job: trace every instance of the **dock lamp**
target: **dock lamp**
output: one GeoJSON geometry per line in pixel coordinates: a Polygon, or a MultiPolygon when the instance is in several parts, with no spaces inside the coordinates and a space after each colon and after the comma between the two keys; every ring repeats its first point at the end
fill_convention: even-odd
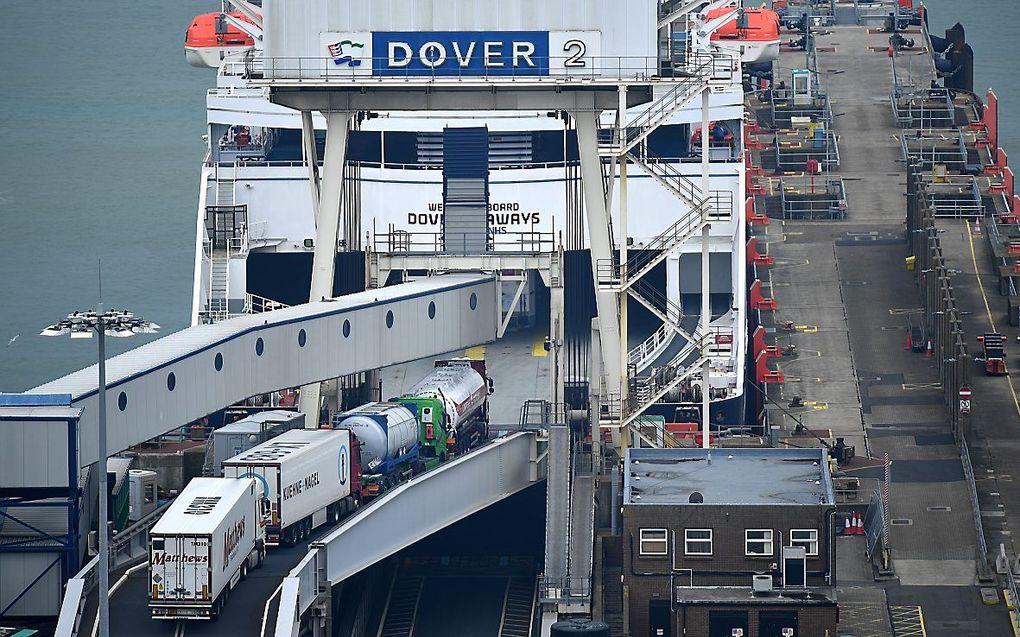
{"type": "Polygon", "coordinates": [[[73,339],[92,338],[94,332],[98,334],[98,354],[99,384],[98,388],[99,416],[99,453],[102,479],[99,495],[99,526],[98,533],[99,555],[99,636],[109,637],[109,550],[107,533],[108,501],[106,475],[107,447],[105,337],[129,337],[139,333],[154,333],[160,328],[157,324],[145,321],[128,311],[115,309],[105,310],[100,302],[95,310],[75,311],[65,318],[41,331],[41,336],[61,336],[68,335],[73,339]]]}

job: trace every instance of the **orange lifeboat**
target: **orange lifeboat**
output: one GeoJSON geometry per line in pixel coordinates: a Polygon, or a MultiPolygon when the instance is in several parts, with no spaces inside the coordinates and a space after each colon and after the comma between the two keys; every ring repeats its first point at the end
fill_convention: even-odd
{"type": "MultiPolygon", "coordinates": [[[[739,14],[714,32],[711,36],[711,42],[721,50],[739,55],[743,63],[769,62],[778,58],[781,40],[780,19],[777,13],[768,9],[744,9],[741,18],[739,14]]],[[[707,12],[706,21],[710,21],[732,10],[732,8],[718,8],[707,12]]]]}
{"type": "MultiPolygon", "coordinates": [[[[254,48],[255,43],[252,37],[221,17],[223,13],[215,12],[200,15],[194,18],[186,32],[185,45],[186,59],[192,66],[218,68],[226,56],[254,48]]],[[[229,16],[250,24],[254,24],[248,17],[238,12],[230,12],[229,16]]]]}

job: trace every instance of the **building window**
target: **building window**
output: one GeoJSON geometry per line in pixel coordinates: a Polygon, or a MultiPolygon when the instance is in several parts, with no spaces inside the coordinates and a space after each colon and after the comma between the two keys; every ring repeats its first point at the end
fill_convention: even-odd
{"type": "Polygon", "coordinates": [[[773,531],[770,529],[749,529],[745,531],[745,556],[755,556],[770,557],[774,555],[773,546],[773,531]]]}
{"type": "Polygon", "coordinates": [[[685,529],[685,555],[692,556],[712,556],[712,529],[685,529]]]}
{"type": "Polygon", "coordinates": [[[790,532],[790,546],[799,546],[804,548],[807,556],[819,556],[818,535],[817,529],[792,529],[790,532]]]}
{"type": "Polygon", "coordinates": [[[640,529],[640,543],[639,552],[641,556],[668,556],[667,529],[640,529]]]}

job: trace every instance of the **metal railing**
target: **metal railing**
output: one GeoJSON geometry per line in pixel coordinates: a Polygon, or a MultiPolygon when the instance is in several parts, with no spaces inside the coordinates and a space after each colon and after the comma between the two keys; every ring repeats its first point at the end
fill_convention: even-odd
{"type": "Polygon", "coordinates": [[[736,58],[721,54],[692,53],[687,55],[682,63],[665,67],[658,56],[586,56],[579,59],[575,56],[531,56],[531,65],[515,66],[463,66],[459,64],[439,64],[429,67],[419,64],[407,64],[401,67],[392,67],[387,56],[357,59],[358,64],[339,64],[337,59],[326,57],[254,57],[245,61],[245,78],[255,85],[262,83],[322,83],[353,84],[474,83],[478,82],[504,84],[547,83],[574,83],[671,81],[676,77],[685,77],[705,73],[713,80],[730,82],[739,68],[736,58]]]}
{"type": "MultiPolygon", "coordinates": [[[[446,248],[446,236],[441,232],[410,232],[398,229],[392,224],[383,232],[373,232],[368,238],[374,252],[385,254],[433,254],[443,252],[446,248]]],[[[550,253],[557,251],[555,226],[552,231],[513,231],[488,234],[487,250],[491,252],[530,254],[550,253]]]]}
{"type": "Polygon", "coordinates": [[[848,206],[843,179],[837,176],[796,177],[784,176],[781,180],[780,201],[784,219],[846,219],[848,206]]]}
{"type": "Polygon", "coordinates": [[[1004,576],[1005,583],[1009,598],[1006,605],[1009,612],[1010,622],[1015,634],[1020,634],[1020,599],[1018,599],[1018,588],[1013,570],[1013,566],[1006,552],[1005,545],[1000,543],[999,552],[999,557],[1004,563],[1006,567],[1006,572],[1004,576]]]}
{"type": "Polygon", "coordinates": [[[981,518],[981,509],[977,491],[974,472],[969,449],[965,436],[961,436],[959,440],[959,447],[961,460],[968,487],[968,493],[972,507],[974,524],[980,552],[984,556],[990,556],[981,518]]]}
{"type": "Polygon", "coordinates": [[[542,576],[538,578],[538,595],[540,603],[561,604],[588,604],[591,598],[591,577],[565,577],[559,578],[542,576]]]}
{"type": "Polygon", "coordinates": [[[261,296],[249,293],[246,293],[243,314],[254,314],[272,311],[289,307],[290,305],[261,296]]]}
{"type": "MultiPolygon", "coordinates": [[[[985,208],[977,178],[971,175],[952,175],[947,174],[937,177],[924,176],[922,180],[923,184],[923,196],[926,200],[927,208],[934,217],[971,218],[983,217],[985,208]]],[[[912,156],[909,161],[923,172],[929,165],[912,156]]]]}
{"type": "MultiPolygon", "coordinates": [[[[55,637],[76,637],[79,633],[82,614],[88,594],[94,589],[97,583],[100,556],[96,555],[72,578],[67,582],[55,633],[55,637]]],[[[148,533],[169,507],[169,502],[165,504],[116,534],[110,541],[110,568],[116,568],[148,556],[148,533]]]]}
{"type": "Polygon", "coordinates": [[[621,127],[612,129],[611,145],[602,145],[602,150],[622,155],[642,141],[661,124],[696,97],[715,79],[731,78],[735,64],[730,56],[689,53],[682,68],[685,76],[654,102],[646,107],[636,116],[621,127]],[[720,77],[719,68],[725,69],[725,75],[720,77]]]}
{"type": "Polygon", "coordinates": [[[662,350],[670,344],[676,335],[676,330],[664,322],[661,326],[640,344],[628,352],[628,364],[638,370],[638,372],[642,371],[661,354],[662,350]]]}
{"type": "Polygon", "coordinates": [[[963,173],[968,163],[968,153],[962,130],[956,129],[947,130],[941,129],[924,129],[906,131],[900,135],[902,156],[905,162],[913,160],[920,163],[923,170],[928,171],[933,171],[936,165],[945,165],[947,169],[963,173]]]}
{"type": "MultiPolygon", "coordinates": [[[[778,132],[776,136],[775,151],[777,166],[784,170],[803,170],[808,160],[816,160],[820,163],[823,170],[830,172],[838,169],[840,162],[837,136],[831,128],[823,124],[823,139],[797,135],[797,139],[790,141],[782,141],[778,132]]],[[[790,132],[785,130],[785,137],[791,137],[790,132]]]]}

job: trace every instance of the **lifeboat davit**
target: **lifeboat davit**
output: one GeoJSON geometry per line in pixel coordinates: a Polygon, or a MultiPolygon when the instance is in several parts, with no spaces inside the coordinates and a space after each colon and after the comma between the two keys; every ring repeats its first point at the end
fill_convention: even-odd
{"type": "MultiPolygon", "coordinates": [[[[740,14],[715,31],[711,36],[711,42],[721,50],[739,55],[743,63],[767,62],[778,59],[780,49],[781,35],[780,19],[777,13],[767,8],[743,10],[741,19],[740,14]]],[[[708,11],[705,22],[720,17],[733,8],[720,8],[708,11]]]]}
{"type": "MultiPolygon", "coordinates": [[[[226,56],[254,48],[255,43],[252,37],[224,19],[221,13],[215,12],[200,15],[194,18],[186,32],[185,49],[187,62],[192,66],[218,68],[226,56]]],[[[248,17],[239,12],[232,12],[227,15],[250,24],[254,24],[248,17]]]]}

